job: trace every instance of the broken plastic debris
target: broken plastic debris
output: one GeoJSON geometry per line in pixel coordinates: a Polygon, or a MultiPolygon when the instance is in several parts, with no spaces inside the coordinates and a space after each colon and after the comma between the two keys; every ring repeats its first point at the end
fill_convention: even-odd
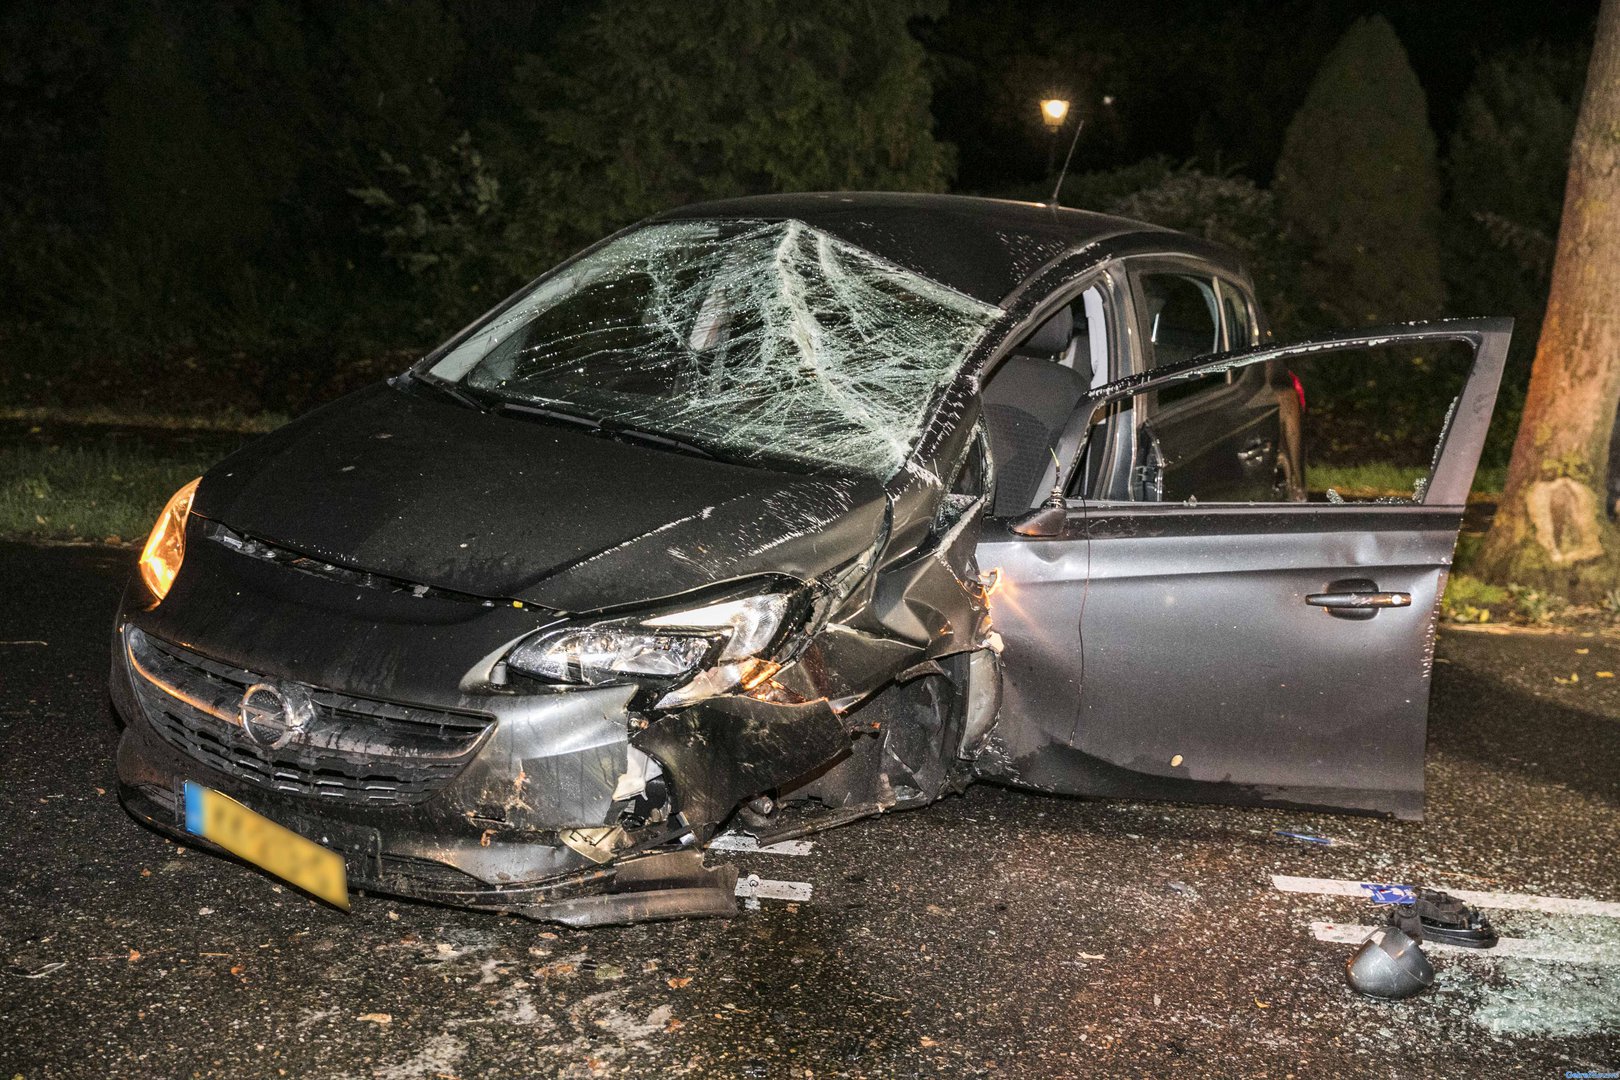
{"type": "Polygon", "coordinates": [[[1351,954],[1346,963],[1346,979],[1351,987],[1364,995],[1389,1000],[1396,1000],[1412,996],[1432,985],[1435,977],[1434,969],[1417,944],[1397,926],[1378,927],[1351,954]]]}
{"type": "Polygon", "coordinates": [[[1387,923],[1398,927],[1417,942],[1428,940],[1467,948],[1492,949],[1498,942],[1498,937],[1487,917],[1477,909],[1442,891],[1430,889],[1416,889],[1412,903],[1395,905],[1386,915],[1387,923]]]}
{"type": "Polygon", "coordinates": [[[750,874],[745,877],[739,877],[735,890],[735,895],[746,900],[768,899],[801,902],[810,901],[814,889],[811,883],[763,879],[756,874],[750,874]]]}
{"type": "Polygon", "coordinates": [[[1330,838],[1306,833],[1283,830],[1275,830],[1275,835],[1280,837],[1297,840],[1307,843],[1328,846],[1343,843],[1330,838]]]}
{"type": "Polygon", "coordinates": [[[1412,904],[1415,899],[1415,891],[1411,886],[1368,883],[1361,883],[1360,887],[1367,893],[1369,899],[1375,904],[1412,904]]]}
{"type": "Polygon", "coordinates": [[[597,863],[605,863],[614,858],[616,850],[625,838],[624,830],[620,825],[564,829],[559,834],[559,839],[568,847],[597,863]]]}

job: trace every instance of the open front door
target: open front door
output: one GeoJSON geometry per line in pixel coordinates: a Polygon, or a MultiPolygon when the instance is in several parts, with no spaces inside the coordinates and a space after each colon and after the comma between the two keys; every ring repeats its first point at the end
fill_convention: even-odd
{"type": "Polygon", "coordinates": [[[1429,681],[1438,604],[1491,413],[1511,331],[1511,320],[1469,320],[1372,330],[1292,346],[1266,347],[1155,369],[1094,391],[1088,402],[1093,422],[1129,411],[1138,436],[1129,482],[1099,481],[1082,456],[1067,468],[1069,497],[1061,521],[1034,528],[991,522],[978,559],[1003,571],[992,613],[1005,642],[1006,690],[1000,728],[1011,781],[1078,794],[1321,806],[1421,817],[1429,681]]]}

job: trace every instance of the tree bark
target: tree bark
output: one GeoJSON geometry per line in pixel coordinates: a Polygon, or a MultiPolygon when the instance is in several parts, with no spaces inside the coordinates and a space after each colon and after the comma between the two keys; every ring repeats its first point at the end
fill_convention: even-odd
{"type": "Polygon", "coordinates": [[[1604,499],[1608,452],[1620,396],[1620,0],[1603,0],[1574,140],[1549,299],[1501,504],[1474,569],[1481,576],[1504,583],[1520,583],[1560,594],[1573,601],[1596,601],[1620,585],[1620,533],[1610,521],[1604,499]]]}

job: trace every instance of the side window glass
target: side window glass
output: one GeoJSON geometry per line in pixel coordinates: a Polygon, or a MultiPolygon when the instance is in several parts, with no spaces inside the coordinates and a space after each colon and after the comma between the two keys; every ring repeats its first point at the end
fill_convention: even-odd
{"type": "Polygon", "coordinates": [[[1255,344],[1254,323],[1246,297],[1235,287],[1223,281],[1221,291],[1225,317],[1227,350],[1239,350],[1255,344]]]}
{"type": "Polygon", "coordinates": [[[1150,273],[1140,276],[1139,283],[1145,309],[1141,314],[1144,337],[1150,345],[1149,367],[1158,367],[1221,351],[1219,316],[1213,284],[1210,280],[1192,275],[1168,273],[1150,273]]]}
{"type": "Polygon", "coordinates": [[[1235,371],[1246,376],[1229,383],[1223,370],[1202,374],[1175,388],[1185,396],[1173,408],[1161,408],[1139,428],[1128,498],[1139,501],[1191,503],[1245,502],[1420,503],[1428,485],[1442,435],[1474,362],[1473,346],[1461,341],[1397,341],[1374,346],[1361,345],[1296,354],[1284,361],[1259,361],[1235,371]]]}
{"type": "MultiPolygon", "coordinates": [[[[1213,281],[1198,276],[1167,273],[1148,273],[1139,278],[1144,309],[1142,313],[1143,333],[1149,353],[1146,359],[1148,368],[1163,366],[1222,351],[1220,317],[1213,281]]],[[[1161,407],[1191,395],[1202,388],[1182,385],[1160,389],[1157,400],[1161,407]]]]}

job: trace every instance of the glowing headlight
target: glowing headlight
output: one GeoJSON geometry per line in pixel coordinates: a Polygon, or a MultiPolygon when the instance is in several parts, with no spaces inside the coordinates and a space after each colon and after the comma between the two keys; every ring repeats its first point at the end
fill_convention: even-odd
{"type": "Polygon", "coordinates": [[[725,692],[756,674],[769,663],[757,657],[774,643],[789,605],[786,594],[763,594],[641,620],[604,623],[548,635],[523,643],[506,660],[513,669],[551,680],[591,684],[634,678],[674,681],[686,681],[712,653],[716,665],[690,681],[691,693],[677,689],[657,702],[665,708],[725,692]]]}
{"type": "Polygon", "coordinates": [[[183,560],[185,548],[185,526],[200,477],[185,485],[172,496],[159,514],[140,557],[138,565],[144,583],[158,601],[162,601],[171,587],[183,560]]]}

